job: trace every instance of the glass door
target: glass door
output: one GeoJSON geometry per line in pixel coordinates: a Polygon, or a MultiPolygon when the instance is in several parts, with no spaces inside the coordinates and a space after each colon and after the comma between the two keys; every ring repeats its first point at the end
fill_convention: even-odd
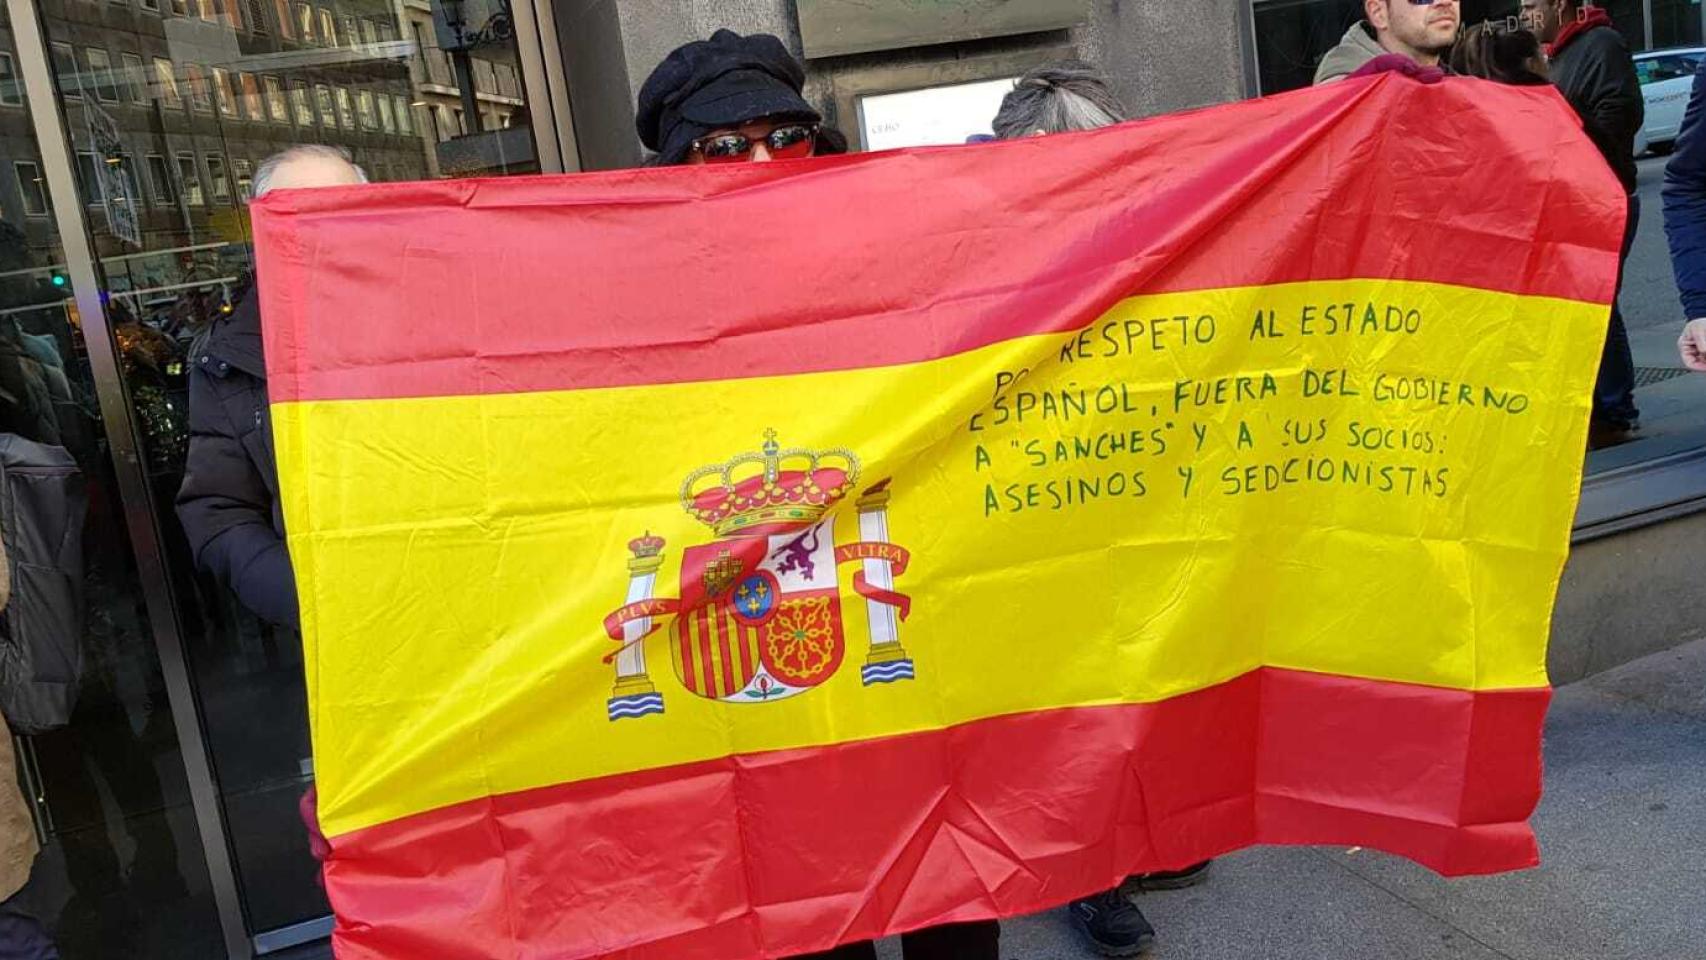
{"type": "MultiPolygon", "coordinates": [[[[226,553],[204,534],[186,535],[175,508],[191,451],[192,370],[201,364],[215,386],[198,401],[226,404],[217,417],[231,463],[188,465],[220,474],[231,489],[214,492],[233,527],[276,538],[262,408],[232,412],[229,363],[245,364],[207,347],[244,318],[254,286],[247,203],[264,160],[303,143],[336,145],[376,181],[538,172],[539,162],[517,53],[503,4],[457,3],[448,12],[427,0],[40,0],[40,12],[76,168],[80,205],[93,241],[101,296],[120,350],[123,390],[140,432],[149,508],[156,520],[246,924],[259,953],[326,935],[328,909],[297,807],[313,776],[300,647],[295,632],[255,615],[231,588],[243,572],[208,559],[226,553]]],[[[261,374],[258,348],[246,376],[261,374]]]]}
{"type": "Polygon", "coordinates": [[[15,720],[8,726],[41,848],[28,883],[0,906],[7,915],[28,917],[66,959],[211,957],[224,951],[210,878],[191,803],[186,769],[130,540],[114,459],[129,441],[108,434],[92,363],[91,345],[74,302],[55,204],[77,203],[74,196],[56,194],[34,131],[30,88],[24,83],[14,26],[0,8],[0,399],[1,521],[12,574],[11,603],[0,616],[0,643],[20,644],[24,626],[47,611],[59,611],[52,638],[82,655],[80,693],[65,720],[27,729],[15,720]],[[53,590],[23,590],[25,568],[43,564],[42,535],[78,545],[53,590]],[[59,478],[28,496],[18,495],[24,474],[45,468],[59,478]]]}

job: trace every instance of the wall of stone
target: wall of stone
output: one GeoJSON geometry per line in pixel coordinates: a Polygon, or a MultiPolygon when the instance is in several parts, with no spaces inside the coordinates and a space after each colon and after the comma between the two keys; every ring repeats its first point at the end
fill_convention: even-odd
{"type": "MultiPolygon", "coordinates": [[[[1238,99],[1244,88],[1238,19],[1249,0],[1094,0],[1086,23],[1069,30],[807,61],[807,97],[844,131],[852,132],[856,119],[837,115],[836,102],[848,103],[850,91],[891,77],[927,78],[940,72],[949,83],[976,68],[971,61],[995,62],[1070,53],[1100,66],[1134,116],[1145,116],[1238,99]]],[[[742,33],[769,32],[780,36],[797,55],[802,50],[793,1],[782,0],[554,0],[560,47],[568,68],[577,136],[586,170],[639,164],[643,152],[633,131],[633,98],[651,70],[674,47],[726,27],[742,33]]]]}

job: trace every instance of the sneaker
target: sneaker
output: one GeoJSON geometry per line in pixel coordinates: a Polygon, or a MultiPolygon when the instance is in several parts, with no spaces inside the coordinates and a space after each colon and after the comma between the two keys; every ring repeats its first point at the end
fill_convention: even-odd
{"type": "Polygon", "coordinates": [[[1149,949],[1155,941],[1155,931],[1138,908],[1116,890],[1110,890],[1087,898],[1075,901],[1069,906],[1069,913],[1094,950],[1104,956],[1115,957],[1135,956],[1149,949]]]}
{"type": "Polygon", "coordinates": [[[1201,883],[1207,876],[1212,860],[1198,863],[1177,871],[1165,871],[1133,875],[1125,883],[1125,888],[1143,892],[1149,892],[1184,889],[1201,883]]]}

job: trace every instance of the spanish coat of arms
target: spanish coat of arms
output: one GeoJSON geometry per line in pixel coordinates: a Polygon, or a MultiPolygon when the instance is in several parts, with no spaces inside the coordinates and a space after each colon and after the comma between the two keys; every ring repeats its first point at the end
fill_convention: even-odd
{"type": "Polygon", "coordinates": [[[914,663],[900,644],[899,627],[910,611],[910,598],[893,590],[894,578],[904,573],[911,557],[903,548],[888,542],[887,507],[890,497],[886,480],[865,490],[857,499],[859,541],[837,546],[831,509],[858,487],[860,464],[849,450],[782,449],[769,430],[761,450],[691,472],[681,486],[681,501],[688,513],[711,528],[717,540],[687,547],[682,555],[679,594],[675,599],[655,596],[656,578],[665,561],[665,539],[648,533],[630,542],[628,602],[605,619],[605,631],[620,647],[604,659],[616,665],[616,683],[607,708],[612,722],[664,712],[664,697],[647,672],[645,640],[662,631],[676,676],[688,693],[727,703],[763,703],[795,696],[824,683],[841,668],[847,653],[838,567],[859,562],[851,586],[866,603],[869,642],[860,676],[865,686],[914,679],[914,663]]]}

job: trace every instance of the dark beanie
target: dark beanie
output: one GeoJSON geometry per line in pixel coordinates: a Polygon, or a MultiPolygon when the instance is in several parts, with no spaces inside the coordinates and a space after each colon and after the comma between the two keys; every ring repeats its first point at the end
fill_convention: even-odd
{"type": "Polygon", "coordinates": [[[818,122],[822,116],[801,97],[805,71],[776,36],[765,34],[740,35],[721,28],[709,40],[691,42],[671,52],[646,79],[638,97],[636,126],[644,146],[658,153],[661,164],[678,164],[685,159],[693,141],[717,129],[737,127],[760,119],[794,119],[818,122]]]}

